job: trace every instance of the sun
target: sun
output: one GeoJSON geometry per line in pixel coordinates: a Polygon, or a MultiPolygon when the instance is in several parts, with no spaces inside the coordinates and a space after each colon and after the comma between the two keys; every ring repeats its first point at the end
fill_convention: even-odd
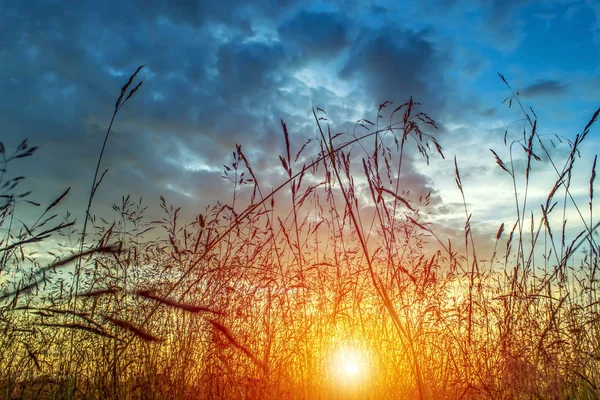
{"type": "Polygon", "coordinates": [[[337,355],[337,364],[338,370],[344,374],[351,375],[357,375],[360,370],[360,361],[356,351],[353,349],[346,348],[342,348],[337,355]]]}
{"type": "Polygon", "coordinates": [[[359,373],[360,369],[359,365],[356,363],[352,361],[348,361],[344,366],[344,368],[345,372],[349,375],[355,375],[359,373]]]}
{"type": "Polygon", "coordinates": [[[356,346],[346,345],[341,345],[332,353],[331,365],[332,371],[337,380],[341,383],[346,384],[354,384],[364,380],[368,372],[368,358],[365,352],[356,346]]]}

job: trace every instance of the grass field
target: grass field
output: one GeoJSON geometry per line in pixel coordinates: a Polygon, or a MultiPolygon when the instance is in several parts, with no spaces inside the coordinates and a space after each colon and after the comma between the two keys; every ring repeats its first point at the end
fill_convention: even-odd
{"type": "MultiPolygon", "coordinates": [[[[401,105],[382,103],[376,121],[360,120],[353,135],[334,135],[322,109],[313,109],[318,135],[301,148],[292,148],[285,122],[281,126],[285,150],[278,161],[284,178],[276,187],[264,183],[239,145],[222,176],[231,183],[231,199],[204,209],[193,221],[180,221],[180,209],[160,198],[164,218],[152,222],[144,216],[145,204],[125,194],[113,207],[115,215],[94,216],[94,195],[104,185],[101,153],[87,206],[64,217],[60,208],[68,190],[51,204],[41,205],[19,190],[23,179],[11,166],[35,156],[36,149],[24,141],[16,150],[0,148],[0,228],[0,398],[100,399],[597,399],[600,382],[600,307],[597,295],[598,251],[594,197],[595,162],[588,167],[590,186],[588,202],[576,205],[569,189],[579,150],[598,116],[597,110],[580,134],[562,147],[567,153],[550,157],[548,140],[538,134],[535,114],[524,106],[505,81],[511,96],[508,101],[524,119],[525,135],[512,146],[527,156],[523,165],[500,159],[498,150],[478,149],[483,157],[495,158],[516,190],[514,220],[490,233],[496,246],[477,248],[458,163],[454,163],[457,189],[464,199],[464,241],[451,244],[428,219],[429,194],[406,193],[399,183],[406,155],[418,153],[427,159],[447,156],[434,136],[436,125],[412,99],[401,105]],[[555,168],[555,184],[544,204],[527,204],[527,192],[536,168],[555,168]],[[565,232],[566,219],[553,226],[550,217],[577,207],[581,235],[571,238],[565,232]],[[26,207],[42,209],[35,224],[22,224],[17,213],[26,207]],[[43,251],[50,240],[59,241],[52,261],[43,251]],[[88,215],[85,226],[76,225],[71,215],[88,215]]],[[[114,109],[113,122],[126,101],[135,101],[137,71],[125,85],[114,109]]],[[[110,146],[111,123],[103,146],[110,146]]]]}

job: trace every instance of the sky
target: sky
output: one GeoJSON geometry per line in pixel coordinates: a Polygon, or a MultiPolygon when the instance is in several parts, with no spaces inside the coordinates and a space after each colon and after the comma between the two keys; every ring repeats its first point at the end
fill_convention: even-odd
{"type": "MultiPolygon", "coordinates": [[[[193,215],[209,204],[230,198],[230,186],[221,178],[224,164],[230,164],[235,144],[240,144],[267,186],[276,186],[285,178],[277,157],[285,148],[280,121],[287,123],[294,150],[317,134],[311,107],[323,108],[334,131],[351,133],[358,118],[376,119],[378,105],[388,100],[400,105],[412,96],[439,127],[433,132],[444,149],[445,161],[433,155],[429,166],[412,151],[406,161],[404,186],[413,193],[432,192],[434,220],[442,231],[465,224],[461,198],[455,184],[453,159],[456,154],[473,226],[482,237],[493,237],[501,221],[511,225],[515,217],[512,182],[496,163],[490,148],[507,162],[510,150],[503,142],[505,130],[509,141],[520,138],[526,125],[519,110],[501,102],[511,94],[497,74],[502,73],[526,106],[531,106],[538,117],[538,132],[551,140],[555,135],[573,140],[600,105],[600,3],[592,0],[510,0],[334,1],[146,0],[66,1],[0,1],[0,138],[9,152],[25,139],[39,148],[34,157],[17,160],[8,172],[27,176],[21,187],[33,190],[31,197],[45,205],[72,186],[64,205],[81,221],[99,153],[121,87],[140,64],[145,66],[138,76],[145,83],[118,114],[101,167],[109,169],[95,200],[93,211],[103,215],[123,195],[144,196],[151,217],[159,214],[159,195],[193,215]]],[[[600,137],[600,130],[595,126],[583,146],[572,189],[576,198],[587,206],[591,165],[600,137]]],[[[530,201],[537,213],[556,177],[546,158],[534,165],[530,201]]],[[[560,166],[569,148],[559,146],[552,150],[560,166]]],[[[524,160],[524,153],[514,148],[515,161],[524,160]]]]}

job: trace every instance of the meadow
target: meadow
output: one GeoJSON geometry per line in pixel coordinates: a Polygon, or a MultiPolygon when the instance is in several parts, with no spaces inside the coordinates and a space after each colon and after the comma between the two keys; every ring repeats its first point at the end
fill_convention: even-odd
{"type": "Polygon", "coordinates": [[[94,215],[94,196],[106,184],[102,157],[121,108],[144,90],[137,78],[142,66],[122,88],[99,156],[87,206],[66,214],[60,207],[69,189],[50,204],[41,204],[20,189],[26,181],[13,166],[32,160],[38,150],[25,140],[15,150],[0,146],[0,398],[13,399],[596,399],[600,398],[600,305],[597,294],[599,258],[593,203],[596,160],[589,167],[589,201],[577,205],[570,189],[576,161],[600,109],[578,135],[550,152],[550,140],[537,132],[537,118],[500,74],[510,96],[506,101],[522,118],[523,136],[506,146],[526,155],[524,164],[501,159],[499,150],[479,149],[481,156],[494,160],[514,185],[514,220],[491,233],[495,246],[480,248],[470,226],[471,217],[458,162],[454,159],[456,190],[462,195],[465,221],[462,242],[452,244],[429,220],[430,193],[406,193],[399,181],[408,153],[426,158],[447,157],[435,136],[436,124],[411,97],[406,103],[381,103],[376,120],[359,120],[353,133],[341,135],[331,129],[325,109],[312,109],[317,135],[300,148],[292,148],[286,122],[281,121],[281,140],[287,145],[277,161],[284,177],[278,184],[264,183],[240,143],[222,173],[231,186],[231,200],[207,207],[192,221],[181,221],[179,208],[161,197],[162,219],[148,220],[144,202],[125,194],[113,206],[114,215],[94,215]],[[537,168],[554,168],[556,181],[544,204],[527,204],[527,192],[537,168]],[[576,208],[582,233],[572,238],[566,234],[566,210],[576,208]],[[34,223],[20,223],[19,211],[39,209],[34,223]],[[48,254],[42,251],[51,238],[61,245],[48,254]],[[87,215],[82,226],[76,224],[73,215],[87,215]],[[563,215],[559,224],[549,222],[554,215],[563,215]]]}

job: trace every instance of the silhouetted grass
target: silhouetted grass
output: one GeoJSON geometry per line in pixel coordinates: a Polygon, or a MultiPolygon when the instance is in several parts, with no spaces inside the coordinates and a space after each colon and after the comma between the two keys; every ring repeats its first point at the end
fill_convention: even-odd
{"type": "MultiPolygon", "coordinates": [[[[360,119],[353,134],[333,133],[322,108],[312,110],[319,136],[294,149],[286,123],[281,122],[286,151],[279,157],[284,181],[271,190],[238,144],[223,176],[232,183],[231,201],[210,206],[192,222],[179,221],[180,209],[159,199],[164,218],[147,222],[143,203],[124,195],[111,216],[95,217],[91,205],[103,176],[98,177],[109,126],[92,184],[82,233],[73,232],[74,221],[55,222],[58,214],[49,215],[69,193],[68,189],[49,205],[34,224],[28,227],[16,217],[17,206],[43,207],[17,188],[24,177],[7,178],[10,164],[35,153],[25,140],[10,156],[0,144],[3,163],[0,172],[0,224],[3,234],[0,244],[0,396],[4,398],[234,399],[543,398],[598,398],[600,346],[600,312],[597,291],[598,246],[593,235],[598,225],[593,212],[596,159],[591,168],[588,211],[575,203],[570,187],[580,149],[600,111],[596,111],[582,132],[572,140],[562,168],[546,148],[551,142],[537,132],[537,118],[500,75],[512,94],[507,103],[518,105],[528,127],[523,138],[508,144],[510,162],[499,148],[481,152],[505,172],[514,189],[515,220],[497,228],[493,249],[479,247],[472,230],[465,185],[456,156],[453,170],[465,213],[464,242],[459,247],[440,235],[426,214],[431,199],[429,193],[408,193],[400,184],[406,151],[416,150],[428,162],[433,155],[444,157],[442,146],[431,132],[437,127],[412,99],[396,107],[388,101],[380,105],[375,122],[360,119]],[[556,172],[556,181],[539,211],[528,203],[528,187],[542,162],[556,172]],[[334,362],[344,347],[359,351],[366,370],[352,377],[340,377],[334,362]],[[61,232],[64,249],[54,262],[41,264],[35,249],[43,248],[46,239],[61,232]],[[573,206],[584,229],[574,239],[567,237],[565,214],[573,206]],[[560,226],[552,225],[548,216],[559,211],[563,216],[560,226]],[[520,150],[526,156],[522,171],[513,157],[520,150]],[[585,244],[585,257],[575,266],[573,256],[585,244]]],[[[115,106],[111,126],[121,106],[139,89],[139,84],[124,97],[140,69],[127,82],[115,106]]]]}

